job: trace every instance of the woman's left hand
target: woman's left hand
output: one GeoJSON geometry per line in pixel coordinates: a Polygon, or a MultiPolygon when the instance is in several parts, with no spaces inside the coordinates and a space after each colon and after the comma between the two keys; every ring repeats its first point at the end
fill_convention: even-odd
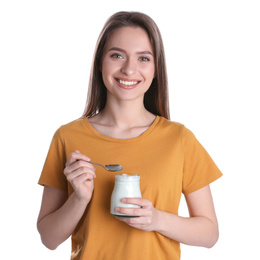
{"type": "Polygon", "coordinates": [[[140,206],[142,208],[125,208],[121,207],[115,208],[116,212],[137,217],[130,218],[120,217],[115,217],[119,220],[135,228],[146,231],[152,231],[156,230],[156,226],[158,225],[159,215],[159,210],[155,209],[151,201],[141,198],[124,198],[121,202],[128,204],[132,204],[140,206]]]}

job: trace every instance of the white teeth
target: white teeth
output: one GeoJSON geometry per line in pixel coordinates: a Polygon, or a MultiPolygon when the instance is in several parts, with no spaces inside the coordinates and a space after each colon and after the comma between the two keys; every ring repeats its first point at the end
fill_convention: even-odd
{"type": "Polygon", "coordinates": [[[127,81],[119,80],[119,83],[125,85],[134,85],[138,83],[138,81],[127,81]]]}

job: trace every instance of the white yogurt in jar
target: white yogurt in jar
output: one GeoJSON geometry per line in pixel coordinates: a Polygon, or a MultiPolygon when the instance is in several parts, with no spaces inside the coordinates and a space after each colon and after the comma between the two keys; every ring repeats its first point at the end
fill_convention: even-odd
{"type": "Polygon", "coordinates": [[[130,208],[140,208],[140,206],[131,204],[122,203],[121,200],[124,198],[142,198],[141,192],[140,189],[140,176],[136,174],[135,175],[131,174],[127,174],[123,173],[125,174],[115,176],[115,183],[111,198],[111,206],[110,210],[111,214],[116,216],[123,217],[137,217],[135,216],[131,216],[119,213],[115,211],[115,208],[119,207],[130,208]]]}

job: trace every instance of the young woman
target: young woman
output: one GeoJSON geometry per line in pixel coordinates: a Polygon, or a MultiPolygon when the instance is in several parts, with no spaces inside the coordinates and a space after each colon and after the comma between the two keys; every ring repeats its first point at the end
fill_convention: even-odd
{"type": "Polygon", "coordinates": [[[153,20],[144,14],[135,12],[119,12],[110,17],[103,29],[97,42],[90,80],[88,99],[83,117],[61,127],[55,132],[39,182],[44,188],[42,204],[38,220],[38,228],[43,242],[49,249],[54,249],[69,237],[72,236],[72,250],[71,259],[121,259],[150,259],[180,259],[180,243],[211,248],[218,241],[218,225],[210,190],[209,184],[219,178],[222,174],[192,133],[181,124],[169,121],[167,77],[163,45],[159,30],[153,20]],[[139,216],[135,218],[123,218],[115,217],[110,214],[110,200],[116,173],[108,172],[100,167],[94,168],[90,161],[103,164],[118,163],[122,165],[125,173],[136,173],[140,175],[142,198],[125,198],[121,202],[139,205],[141,208],[117,208],[116,212],[139,216]],[[184,193],[188,206],[190,218],[178,216],[178,208],[182,192],[184,193]]]}

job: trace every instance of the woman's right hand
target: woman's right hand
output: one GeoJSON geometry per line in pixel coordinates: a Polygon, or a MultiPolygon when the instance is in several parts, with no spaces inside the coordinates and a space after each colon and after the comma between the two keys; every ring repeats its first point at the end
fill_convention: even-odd
{"type": "Polygon", "coordinates": [[[90,158],[76,150],[76,151],[71,153],[66,163],[66,166],[64,170],[64,173],[67,179],[71,184],[74,190],[75,194],[79,200],[84,201],[88,203],[91,199],[93,193],[94,187],[94,178],[96,178],[95,169],[95,168],[92,164],[88,163],[90,160],[90,158]]]}

